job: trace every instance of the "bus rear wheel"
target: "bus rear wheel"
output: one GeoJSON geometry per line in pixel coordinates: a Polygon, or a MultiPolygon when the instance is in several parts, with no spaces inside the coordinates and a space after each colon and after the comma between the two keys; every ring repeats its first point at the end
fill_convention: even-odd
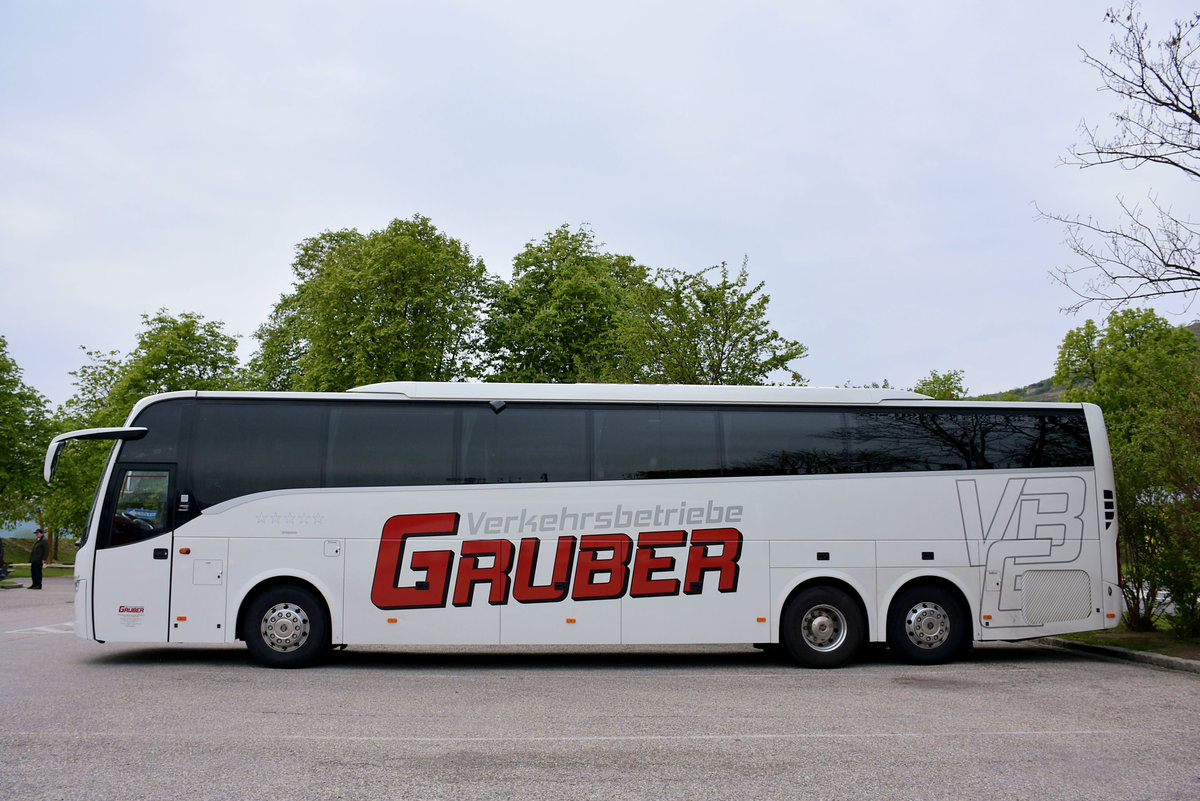
{"type": "Polygon", "coordinates": [[[960,603],[952,593],[940,587],[920,585],[902,590],[892,602],[888,617],[888,642],[904,659],[915,664],[934,664],[947,661],[963,650],[966,636],[966,619],[960,603]]]}
{"type": "Polygon", "coordinates": [[[330,637],[330,626],[324,603],[311,591],[301,586],[283,585],[265,590],[247,603],[242,620],[242,633],[252,658],[260,664],[271,668],[298,668],[311,665],[328,650],[330,637]]]}
{"type": "Polygon", "coordinates": [[[781,640],[789,655],[797,662],[807,667],[830,668],[842,666],[854,658],[863,643],[865,632],[862,614],[856,602],[848,593],[834,587],[819,586],[801,590],[789,602],[782,616],[781,640]]]}

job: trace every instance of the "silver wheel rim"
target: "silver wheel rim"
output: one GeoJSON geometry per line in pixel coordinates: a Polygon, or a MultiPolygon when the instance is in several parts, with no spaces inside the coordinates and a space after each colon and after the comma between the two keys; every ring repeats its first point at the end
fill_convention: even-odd
{"type": "Polygon", "coordinates": [[[944,644],[950,635],[950,619],[948,613],[940,605],[930,602],[920,602],[908,610],[905,619],[905,631],[910,642],[921,649],[934,649],[944,644]]]}
{"type": "Polygon", "coordinates": [[[292,652],[301,647],[308,639],[310,632],[310,624],[309,617],[302,608],[292,603],[283,602],[274,605],[266,611],[261,621],[260,632],[262,639],[272,650],[282,653],[292,652]]]}
{"type": "Polygon", "coordinates": [[[847,635],[847,627],[845,618],[838,608],[824,604],[814,606],[805,613],[801,623],[802,635],[806,644],[814,650],[821,652],[833,651],[842,645],[847,635]]]}

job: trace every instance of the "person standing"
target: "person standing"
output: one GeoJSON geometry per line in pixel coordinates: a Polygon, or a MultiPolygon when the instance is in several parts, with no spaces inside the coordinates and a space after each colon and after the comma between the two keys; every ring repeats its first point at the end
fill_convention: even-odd
{"type": "Polygon", "coordinates": [[[32,582],[29,589],[42,589],[42,579],[43,565],[49,554],[49,548],[42,529],[38,528],[35,532],[35,542],[30,551],[31,573],[32,582]]]}

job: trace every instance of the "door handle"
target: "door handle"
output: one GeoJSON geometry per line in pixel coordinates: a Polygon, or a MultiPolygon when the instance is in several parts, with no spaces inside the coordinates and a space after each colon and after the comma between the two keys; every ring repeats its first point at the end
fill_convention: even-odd
{"type": "Polygon", "coordinates": [[[156,560],[165,560],[169,558],[169,548],[155,548],[153,551],[153,558],[156,560]]]}

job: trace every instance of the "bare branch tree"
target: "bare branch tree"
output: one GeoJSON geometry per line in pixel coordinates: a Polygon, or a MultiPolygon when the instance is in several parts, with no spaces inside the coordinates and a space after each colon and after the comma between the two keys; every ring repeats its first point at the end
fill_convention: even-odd
{"type": "MultiPolygon", "coordinates": [[[[1170,167],[1193,180],[1200,180],[1200,57],[1200,14],[1174,23],[1171,35],[1153,43],[1135,0],[1122,8],[1108,10],[1105,19],[1116,27],[1106,61],[1084,52],[1084,62],[1098,70],[1102,90],[1117,95],[1124,107],[1111,115],[1116,130],[1104,135],[1099,127],[1081,126],[1084,143],[1072,148],[1064,163],[1084,168],[1115,164],[1129,171],[1148,164],[1170,167]]],[[[1200,287],[1200,224],[1177,214],[1152,192],[1147,199],[1148,208],[1117,198],[1121,212],[1118,224],[1106,224],[1094,219],[1038,211],[1041,218],[1065,225],[1067,246],[1078,258],[1078,263],[1053,270],[1051,276],[1074,292],[1079,300],[1066,308],[1073,312],[1095,301],[1112,310],[1137,300],[1180,295],[1189,306],[1200,287]]]]}

